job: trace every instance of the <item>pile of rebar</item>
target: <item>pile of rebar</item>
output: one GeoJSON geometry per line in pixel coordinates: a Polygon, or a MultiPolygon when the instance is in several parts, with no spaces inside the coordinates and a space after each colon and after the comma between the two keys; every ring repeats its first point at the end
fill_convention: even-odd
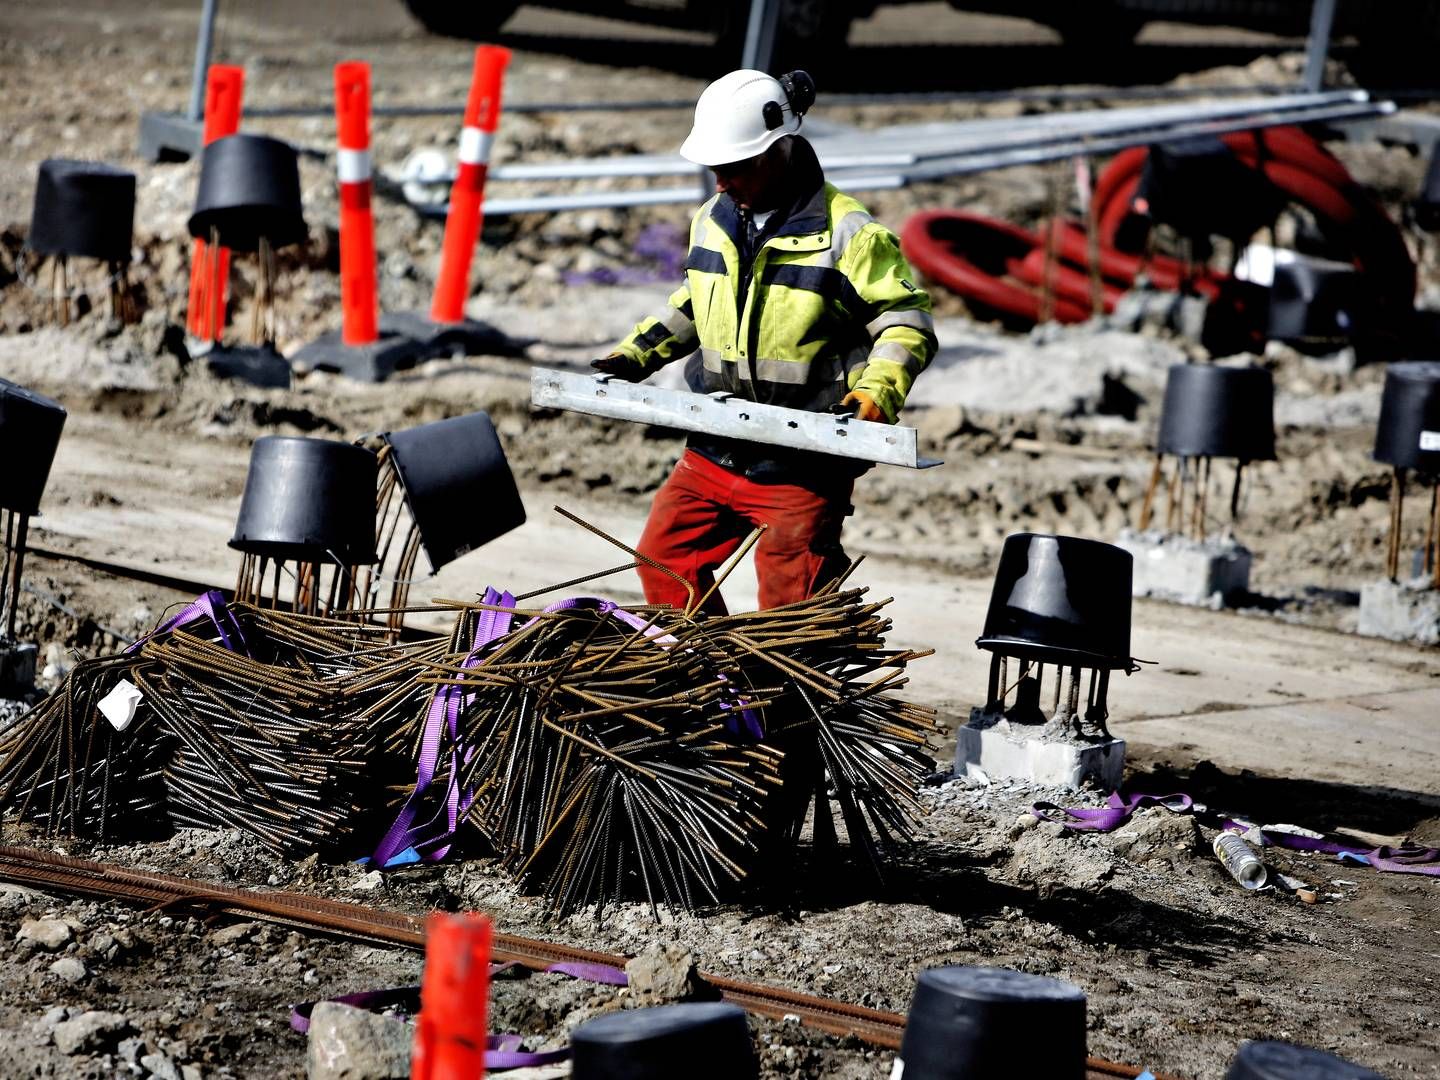
{"type": "Polygon", "coordinates": [[[353,845],[352,831],[372,807],[368,791],[380,761],[380,737],[415,709],[425,692],[413,678],[416,663],[444,648],[439,638],[410,645],[388,644],[383,629],[233,605],[228,611],[234,622],[194,620],[148,637],[124,654],[79,662],[60,689],[35,707],[0,746],[0,804],[48,833],[105,840],[173,827],[240,828],[274,850],[291,856],[353,845]],[[119,729],[97,707],[124,679],[141,695],[129,724],[119,729]]]}
{"type": "Polygon", "coordinates": [[[852,848],[878,870],[888,848],[911,838],[919,784],[934,767],[926,749],[934,713],[896,698],[907,662],[926,654],[885,648],[883,606],[839,580],[810,600],[769,611],[703,616],[699,597],[684,612],[580,597],[539,609],[490,591],[486,602],[440,601],[426,611],[455,611],[453,632],[401,643],[389,628],[359,620],[392,610],[351,611],[344,619],[292,614],[240,604],[201,610],[198,602],[121,655],[83,662],[0,743],[0,807],[51,834],[112,840],[172,827],[237,828],[291,857],[319,850],[349,857],[372,850],[378,863],[444,856],[463,825],[484,840],[519,881],[562,913],[628,899],[687,909],[723,900],[743,881],[786,869],[812,807],[816,850],[830,850],[839,839],[832,802],[852,848]],[[100,704],[124,679],[140,697],[128,725],[103,716],[100,704]]]}

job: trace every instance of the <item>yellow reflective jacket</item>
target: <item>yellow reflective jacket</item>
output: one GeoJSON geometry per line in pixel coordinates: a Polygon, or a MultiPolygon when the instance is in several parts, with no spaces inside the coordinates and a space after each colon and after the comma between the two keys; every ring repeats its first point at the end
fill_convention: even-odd
{"type": "Polygon", "coordinates": [[[699,350],[706,392],[725,390],[750,400],[819,412],[839,402],[849,390],[866,390],[894,423],[914,380],[937,350],[928,294],[917,286],[894,233],[873,219],[860,203],[824,181],[809,145],[797,138],[801,168],[809,164],[818,183],[808,200],[796,206],[773,231],[761,231],[752,260],[745,260],[746,231],[742,215],[729,195],[717,194],[693,218],[684,280],[663,315],[645,319],[614,350],[654,370],[699,350]]]}

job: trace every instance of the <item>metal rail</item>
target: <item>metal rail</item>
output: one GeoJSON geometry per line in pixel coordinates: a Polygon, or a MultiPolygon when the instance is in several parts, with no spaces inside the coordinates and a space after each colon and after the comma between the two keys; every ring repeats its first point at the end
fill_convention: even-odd
{"type": "Polygon", "coordinates": [[[579,374],[536,367],[532,373],[532,405],[588,414],[909,468],[929,468],[942,463],[919,455],[916,429],[858,420],[846,415],[810,412],[747,401],[726,393],[702,394],[647,385],[636,385],[604,375],[579,374]]]}
{"type": "MultiPolygon", "coordinates": [[[[424,950],[424,917],[291,892],[254,890],[173,875],[134,869],[12,845],[0,845],[0,879],[33,887],[167,907],[192,905],[367,942],[377,942],[424,950]]],[[[727,1000],[753,1013],[775,1019],[797,1015],[803,1024],[834,1035],[853,1036],[879,1048],[899,1049],[905,1021],[904,1016],[793,991],[701,973],[701,977],[727,1000]]],[[[623,956],[496,932],[493,939],[493,959],[540,971],[558,962],[582,962],[624,967],[623,956]]],[[[1086,1060],[1088,1078],[1137,1078],[1143,1070],[1093,1057],[1086,1060]]]]}

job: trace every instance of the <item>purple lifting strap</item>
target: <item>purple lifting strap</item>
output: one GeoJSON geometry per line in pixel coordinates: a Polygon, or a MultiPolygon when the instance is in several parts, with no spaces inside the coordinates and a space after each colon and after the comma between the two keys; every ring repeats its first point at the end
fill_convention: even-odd
{"type": "MultiPolygon", "coordinates": [[[[1361,862],[1383,872],[1415,874],[1440,877],[1440,849],[1411,845],[1396,847],[1385,845],[1372,849],[1360,844],[1347,844],[1325,839],[1261,829],[1260,835],[1264,845],[1302,851],[1336,855],[1343,861],[1361,862]]],[[[1226,829],[1233,831],[1248,831],[1245,826],[1227,820],[1226,829]]]]}
{"type": "Polygon", "coordinates": [[[1161,796],[1157,795],[1135,794],[1123,798],[1117,791],[1109,795],[1107,808],[1063,808],[1049,802],[1037,802],[1032,808],[1032,814],[1041,820],[1056,823],[1075,831],[1110,832],[1127,823],[1141,806],[1152,804],[1162,805],[1173,812],[1182,812],[1192,808],[1193,800],[1189,795],[1182,793],[1161,796]]]}
{"type": "Polygon", "coordinates": [[[144,635],[125,649],[127,654],[140,648],[145,641],[202,618],[208,619],[214,626],[226,650],[249,655],[239,623],[227,606],[220,590],[210,590],[197,598],[150,633],[144,635]],[[230,640],[233,633],[234,641],[230,640]]]}
{"type": "MultiPolygon", "coordinates": [[[[409,849],[414,849],[421,859],[432,861],[443,858],[448,852],[461,815],[467,810],[473,796],[468,791],[462,796],[459,787],[459,774],[469,753],[458,741],[458,720],[460,712],[473,696],[455,684],[437,688],[431,700],[424,727],[418,763],[416,784],[397,817],[371,856],[371,862],[385,868],[409,849]],[[448,731],[451,743],[449,779],[443,807],[445,821],[443,829],[439,822],[441,810],[424,822],[416,824],[423,800],[434,780],[439,761],[442,731],[448,731]]],[[[466,670],[482,663],[481,653],[511,629],[514,613],[488,610],[481,613],[477,623],[473,646],[462,665],[466,670]]],[[[514,596],[487,587],[482,602],[493,607],[513,607],[514,596]]]]}

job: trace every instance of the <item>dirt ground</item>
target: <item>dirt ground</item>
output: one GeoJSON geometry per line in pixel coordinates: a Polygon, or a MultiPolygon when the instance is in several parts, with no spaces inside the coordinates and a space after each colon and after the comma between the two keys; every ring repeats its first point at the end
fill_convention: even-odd
{"type": "MultiPolygon", "coordinates": [[[[799,867],[784,902],[666,915],[662,930],[641,907],[556,923],[481,856],[375,880],[353,864],[286,863],[238,833],[192,834],[94,852],[130,864],[226,881],[294,888],[411,910],[471,908],[491,912],[501,930],[633,954],[660,937],[687,945],[701,968],[903,1012],[917,971],[939,963],[992,963],[1071,980],[1088,993],[1090,1053],[1177,1076],[1219,1078],[1241,1039],[1288,1038],[1332,1050],[1389,1076],[1438,1076],[1435,962],[1440,956],[1440,894],[1434,881],[1268,851],[1272,867],[1317,886],[1319,903],[1238,889],[1207,847],[1224,815],[1440,846],[1440,655],[1354,635],[1360,585],[1383,574],[1388,474],[1368,458],[1384,370],[1273,352],[1280,460],[1251,469],[1238,536],[1256,552],[1250,602],[1230,613],[1136,601],[1133,651],[1155,664],[1112,690],[1113,729],[1130,743],[1128,789],[1189,792],[1208,809],[1194,818],[1151,809],[1108,837],[1067,836],[1027,815],[1035,800],[1099,803],[1104,797],[948,778],[954,727],[983,694],[985,657],[974,648],[1000,543],[1022,529],[1111,538],[1138,515],[1165,369],[1191,349],[1184,342],[1082,329],[1027,339],[973,322],[955,298],[935,293],[943,349],[904,416],[944,467],[917,474],[877,468],[860,481],[845,541],[876,596],[893,596],[894,643],[938,650],[915,667],[907,693],[942,715],[922,840],[881,887],[848,867],[799,867]]],[[[669,291],[634,248],[642,230],[683,222],[681,206],[489,220],[470,311],[529,344],[524,356],[434,362],[375,387],[311,372],[285,392],[219,382],[186,354],[183,337],[195,164],[152,166],[134,156],[139,113],[184,104],[194,32],[193,3],[12,3],[0,31],[0,213],[0,375],[58,398],[71,411],[32,544],[218,584],[232,583],[237,562],[228,540],[253,438],[270,432],[349,438],[485,408],[496,422],[531,515],[528,524],[418,586],[412,598],[534,588],[615,563],[614,549],[549,512],[558,503],[630,543],[681,445],[671,434],[528,408],[531,365],[580,368],[669,291]],[[83,278],[72,325],[54,326],[23,249],[36,165],[49,156],[98,157],[136,170],[139,325],[119,328],[105,317],[97,272],[83,278]],[[629,273],[628,285],[564,284],[603,271],[629,273]]],[[[10,1036],[0,1076],[271,1076],[303,1073],[304,1040],[286,1027],[289,1003],[418,980],[419,957],[259,928],[244,930],[0,886],[0,1029],[10,1036]],[[71,1056],[56,1045],[56,1026],[89,1008],[117,1011],[129,1025],[71,1056]],[[56,952],[80,960],[81,974],[19,931],[45,917],[67,923],[56,952]]],[[[374,65],[377,104],[460,102],[468,79],[468,48],[418,32],[396,3],[281,5],[222,5],[218,60],[246,64],[248,106],[328,102],[331,63],[356,56],[374,65]]],[[[527,11],[504,37],[517,50],[505,91],[512,102],[693,98],[717,63],[700,37],[527,11]]],[[[111,650],[150,627],[181,594],[36,555],[29,561],[19,637],[38,642],[51,687],[74,657],[111,650]]],[[[888,10],[856,27],[851,45],[872,57],[937,56],[976,86],[1052,83],[1059,48],[1049,30],[926,4],[888,10]]],[[[265,119],[262,128],[317,152],[301,157],[309,244],[283,253],[278,344],[287,352],[339,324],[331,120],[265,119]]],[[[496,162],[672,150],[688,126],[684,113],[507,113],[496,144],[496,162]]],[[[1224,47],[1152,27],[1138,71],[1147,79],[1218,85],[1270,84],[1295,76],[1297,56],[1269,57],[1264,40],[1226,33],[1224,47]]],[[[885,193],[866,200],[893,227],[919,207],[962,206],[1030,225],[1049,214],[1060,168],[1027,168],[885,193]]],[[[495,1022],[549,1045],[590,1014],[627,1003],[610,991],[540,975],[496,984],[495,1022]]],[[[377,200],[382,302],[387,311],[426,308],[442,232],[394,200],[377,200]]],[[[885,1078],[891,1055],[775,1023],[754,1022],[766,1077],[885,1078]]],[[[1424,163],[1401,148],[1336,144],[1336,153],[1395,210],[1417,187],[1424,163]]],[[[1017,113],[1015,101],[823,107],[817,117],[856,125],[1017,113]]],[[[376,121],[375,162],[388,176],[411,150],[452,144],[457,117],[376,121]]],[[[240,261],[231,326],[248,327],[254,272],[240,261]]],[[[743,567],[727,590],[733,607],[753,602],[753,572],[743,567]]],[[[1420,543],[1427,498],[1415,489],[1405,543],[1420,543]]],[[[1427,251],[1421,301],[1436,302],[1439,279],[1427,251]]],[[[619,578],[606,594],[635,601],[639,584],[619,578]]],[[[918,75],[891,88],[927,89],[918,75]]]]}

